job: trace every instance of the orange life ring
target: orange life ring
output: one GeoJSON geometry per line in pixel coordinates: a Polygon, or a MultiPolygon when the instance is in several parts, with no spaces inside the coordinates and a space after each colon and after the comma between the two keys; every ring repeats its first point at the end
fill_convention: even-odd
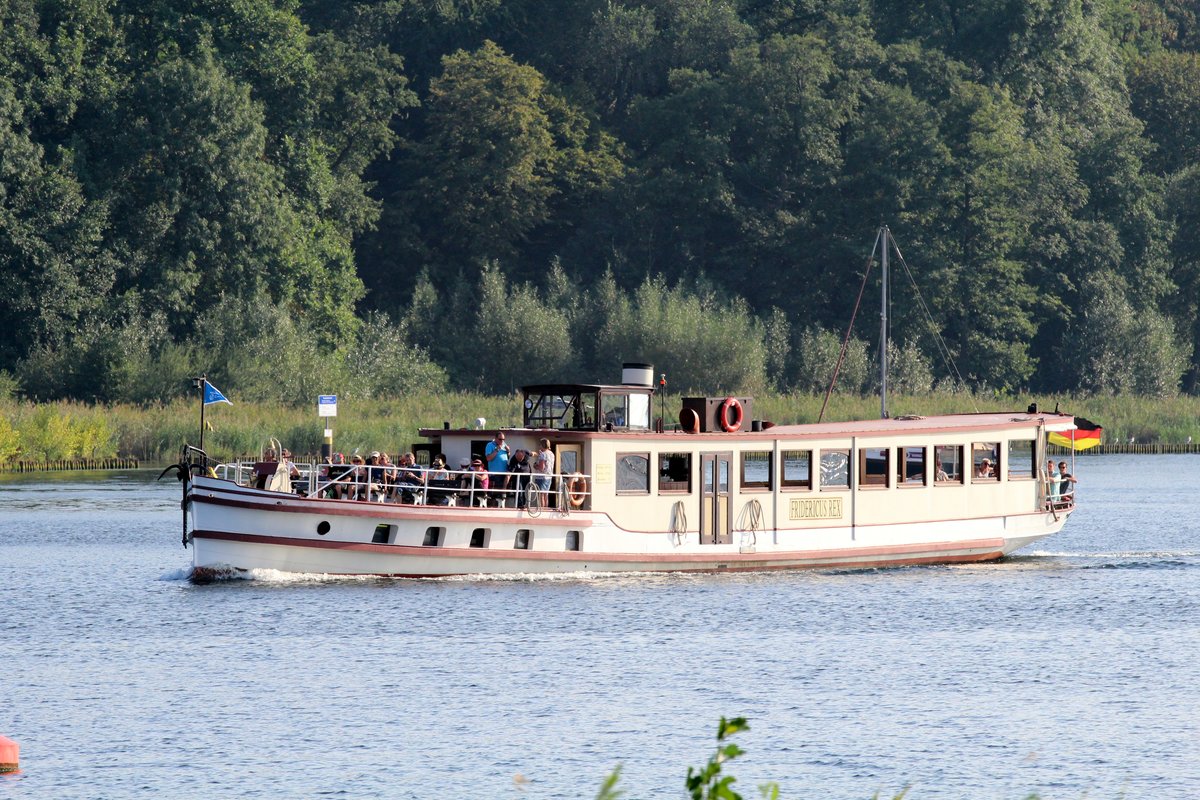
{"type": "Polygon", "coordinates": [[[585,477],[580,473],[573,473],[568,480],[566,488],[569,503],[574,508],[581,508],[587,496],[587,482],[585,477]]]}
{"type": "Polygon", "coordinates": [[[679,417],[681,429],[688,433],[697,434],[700,432],[700,415],[693,409],[689,408],[685,408],[680,411],[679,417]]]}
{"type": "Polygon", "coordinates": [[[740,430],[744,416],[743,408],[739,400],[734,397],[730,396],[725,399],[720,407],[720,424],[723,430],[727,432],[734,432],[740,430]],[[731,421],[729,412],[732,409],[734,415],[731,421]]]}

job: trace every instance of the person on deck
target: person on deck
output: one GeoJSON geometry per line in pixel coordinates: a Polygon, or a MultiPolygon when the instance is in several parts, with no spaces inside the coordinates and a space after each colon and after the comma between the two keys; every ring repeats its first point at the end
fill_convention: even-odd
{"type": "Polygon", "coordinates": [[[417,503],[417,496],[423,496],[423,490],[425,483],[425,471],[417,465],[415,456],[412,452],[403,454],[400,459],[398,482],[401,503],[410,504],[417,503]]]}
{"type": "Polygon", "coordinates": [[[485,449],[485,457],[489,474],[489,487],[492,494],[492,504],[499,507],[504,507],[507,503],[507,497],[509,462],[509,449],[506,443],[506,438],[504,432],[498,432],[494,438],[485,449]]]}
{"type": "Polygon", "coordinates": [[[1068,464],[1064,461],[1059,461],[1059,494],[1064,501],[1073,502],[1074,496],[1074,486],[1078,481],[1068,470],[1068,464]]]}
{"type": "Polygon", "coordinates": [[[471,470],[469,487],[474,487],[470,501],[477,505],[486,505],[490,475],[482,460],[476,455],[471,462],[471,470]]]}
{"type": "Polygon", "coordinates": [[[1060,474],[1056,468],[1054,460],[1050,458],[1047,463],[1045,478],[1047,489],[1047,495],[1053,502],[1059,493],[1059,486],[1060,474]]]}
{"type": "Polygon", "coordinates": [[[550,485],[555,466],[555,456],[548,438],[541,438],[538,443],[539,449],[534,459],[533,468],[535,476],[533,481],[541,494],[541,506],[545,508],[548,504],[550,485]]]}
{"type": "Polygon", "coordinates": [[[516,508],[526,508],[526,492],[531,480],[532,468],[527,450],[517,449],[509,463],[510,481],[510,488],[516,499],[516,508]]]}

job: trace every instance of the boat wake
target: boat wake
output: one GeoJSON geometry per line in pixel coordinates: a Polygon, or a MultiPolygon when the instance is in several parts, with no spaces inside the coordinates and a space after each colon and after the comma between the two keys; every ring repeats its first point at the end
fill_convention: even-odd
{"type": "Polygon", "coordinates": [[[631,577],[659,576],[664,573],[640,572],[618,572],[572,571],[573,572],[546,573],[471,574],[423,578],[418,580],[434,582],[513,582],[517,583],[550,582],[576,582],[631,577]]]}
{"type": "Polygon", "coordinates": [[[1032,566],[1038,563],[1057,563],[1074,562],[1078,569],[1183,569],[1200,567],[1200,551],[1191,550],[1175,551],[1134,551],[1090,552],[1056,551],[1033,551],[1008,559],[1010,563],[1024,563],[1032,566]]]}

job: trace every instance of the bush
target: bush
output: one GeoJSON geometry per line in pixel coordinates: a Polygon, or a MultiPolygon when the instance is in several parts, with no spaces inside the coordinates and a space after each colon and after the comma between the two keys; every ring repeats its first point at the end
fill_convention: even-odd
{"type": "Polygon", "coordinates": [[[0,414],[0,464],[13,459],[20,451],[20,433],[13,426],[7,414],[0,414]]]}

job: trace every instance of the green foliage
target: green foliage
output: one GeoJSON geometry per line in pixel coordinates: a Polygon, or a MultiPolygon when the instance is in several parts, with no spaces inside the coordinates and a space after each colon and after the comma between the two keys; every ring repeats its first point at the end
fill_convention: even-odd
{"type": "Polygon", "coordinates": [[[872,379],[870,358],[866,343],[852,336],[847,345],[846,352],[838,371],[838,361],[843,343],[843,337],[821,328],[808,328],[800,332],[795,349],[794,379],[789,388],[799,392],[825,393],[837,369],[836,391],[859,394],[869,386],[872,379]]]}
{"type": "Polygon", "coordinates": [[[104,458],[116,455],[117,432],[111,421],[100,409],[60,403],[36,406],[17,406],[14,426],[6,416],[0,418],[0,459],[16,457],[39,461],[81,458],[104,458]],[[9,428],[6,436],[4,426],[9,428]]]}
{"type": "Polygon", "coordinates": [[[1077,382],[1090,391],[1111,394],[1134,393],[1157,397],[1167,397],[1177,393],[1180,380],[1187,366],[1186,348],[1180,344],[1168,321],[1154,309],[1135,311],[1128,299],[1128,289],[1119,277],[1110,274],[1093,276],[1084,285],[1085,310],[1064,346],[1069,353],[1067,360],[1080,370],[1077,382]]]}
{"type": "Polygon", "coordinates": [[[0,463],[6,462],[14,458],[20,451],[21,436],[19,431],[14,428],[7,413],[0,413],[0,463]]]}
{"type": "Polygon", "coordinates": [[[692,800],[741,800],[741,796],[732,787],[737,779],[731,775],[722,775],[724,764],[745,753],[737,744],[720,744],[738,732],[750,729],[744,717],[737,717],[728,720],[722,716],[718,727],[717,736],[718,747],[716,752],[702,768],[689,767],[686,783],[686,787],[692,800]]]}
{"type": "MultiPolygon", "coordinates": [[[[1196,244],[1200,26],[1194,4],[1173,0],[1093,3],[1043,2],[712,3],[705,0],[555,4],[537,0],[386,3],[248,0],[237,3],[12,3],[0,10],[0,319],[0,365],[31,398],[169,404],[193,374],[206,369],[245,397],[305,403],[316,388],[378,396],[448,383],[497,390],[559,375],[597,380],[624,357],[655,361],[679,385],[712,391],[823,389],[829,368],[820,331],[843,331],[873,227],[886,221],[900,241],[951,355],[973,389],[1152,393],[1200,392],[1200,248],[1196,244]],[[483,297],[503,300],[507,315],[481,315],[483,297]]],[[[917,393],[950,377],[915,297],[894,293],[895,383],[917,393]]],[[[873,381],[856,348],[841,386],[863,392],[873,381]]]]}
{"type": "Polygon", "coordinates": [[[644,361],[667,373],[673,388],[720,393],[761,391],[765,385],[766,355],[761,324],[751,316],[744,301],[722,303],[711,289],[702,286],[694,293],[681,285],[669,287],[661,276],[647,278],[629,299],[622,298],[612,306],[596,334],[596,353],[605,355],[614,366],[625,361],[644,361]]]}
{"type": "Polygon", "coordinates": [[[408,343],[408,337],[403,325],[393,326],[385,315],[375,314],[369,316],[357,334],[355,342],[344,359],[345,373],[337,382],[347,397],[366,399],[407,394],[432,394],[444,388],[447,375],[442,368],[430,361],[423,350],[408,343]]]}

